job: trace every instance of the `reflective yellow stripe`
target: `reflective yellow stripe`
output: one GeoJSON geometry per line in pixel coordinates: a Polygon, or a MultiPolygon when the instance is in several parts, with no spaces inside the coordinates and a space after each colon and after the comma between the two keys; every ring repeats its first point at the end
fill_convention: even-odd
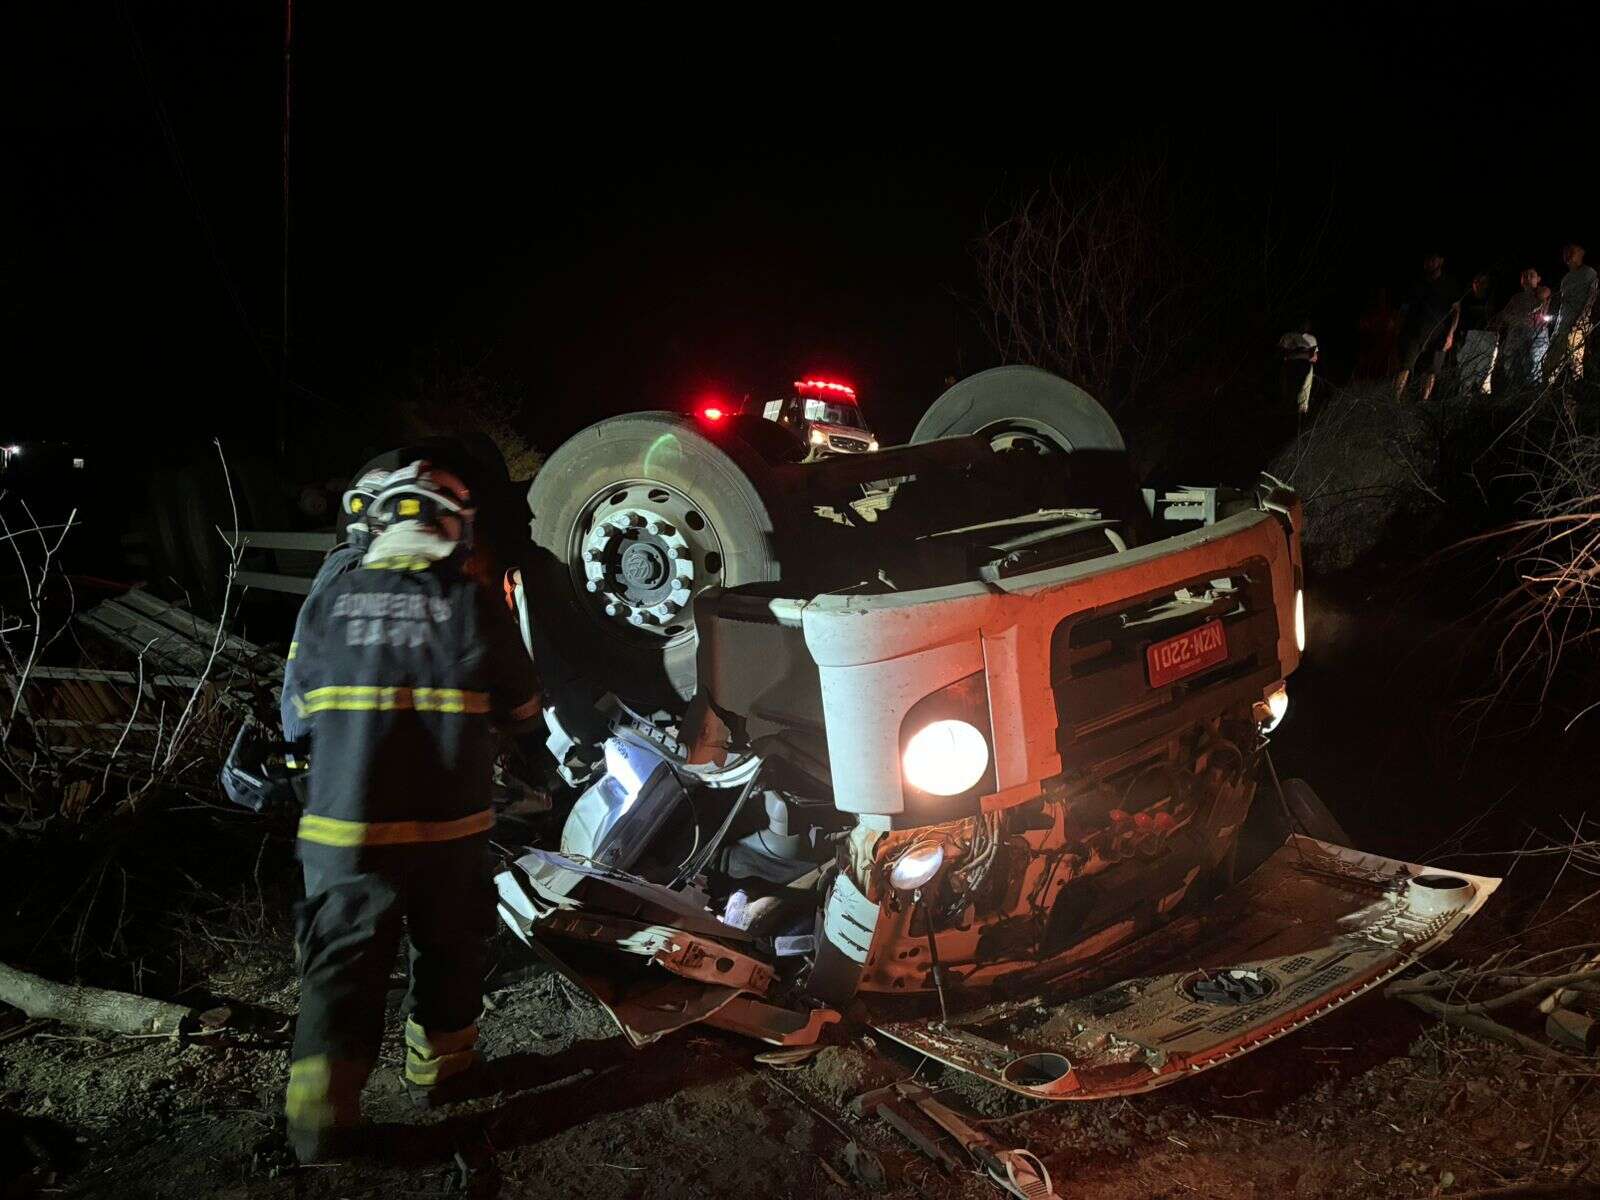
{"type": "Polygon", "coordinates": [[[478,1035],[478,1027],[475,1023],[460,1030],[444,1032],[428,1032],[412,1018],[408,1017],[404,1027],[404,1038],[407,1049],[422,1058],[426,1058],[469,1050],[475,1045],[478,1035]]]}
{"type": "Polygon", "coordinates": [[[298,829],[298,838],[318,844],[346,848],[350,847],[438,842],[457,839],[490,830],[494,823],[493,811],[487,809],[459,819],[447,821],[358,822],[311,814],[302,815],[298,829]]]}
{"type": "Polygon", "coordinates": [[[387,687],[367,685],[338,685],[312,689],[305,694],[302,715],[325,711],[386,711],[409,710],[424,712],[486,714],[491,710],[488,693],[449,688],[410,687],[387,687]]]}
{"type": "Polygon", "coordinates": [[[320,1055],[292,1062],[286,1094],[285,1111],[288,1121],[295,1126],[321,1128],[331,1126],[335,1119],[334,1107],[330,1099],[331,1073],[328,1057],[320,1055]]]}
{"type": "Polygon", "coordinates": [[[411,1083],[423,1087],[431,1087],[463,1073],[478,1062],[478,1054],[474,1049],[425,1059],[416,1058],[408,1047],[404,1073],[405,1079],[411,1083]]]}
{"type": "Polygon", "coordinates": [[[359,1095],[371,1065],[344,1060],[333,1061],[326,1055],[316,1055],[295,1061],[291,1065],[285,1099],[285,1114],[290,1127],[309,1130],[323,1130],[358,1123],[360,1115],[359,1095]]]}
{"type": "Polygon", "coordinates": [[[396,555],[367,561],[362,564],[365,569],[382,570],[417,571],[425,570],[434,565],[434,560],[418,555],[396,555]]]}
{"type": "Polygon", "coordinates": [[[429,1032],[409,1017],[405,1024],[404,1037],[406,1049],[405,1078],[412,1084],[430,1087],[465,1071],[477,1061],[478,1056],[473,1048],[477,1040],[478,1026],[474,1024],[460,1030],[444,1032],[429,1032]]]}
{"type": "Polygon", "coordinates": [[[292,661],[296,658],[298,650],[298,641],[291,641],[287,656],[287,661],[292,661]]]}

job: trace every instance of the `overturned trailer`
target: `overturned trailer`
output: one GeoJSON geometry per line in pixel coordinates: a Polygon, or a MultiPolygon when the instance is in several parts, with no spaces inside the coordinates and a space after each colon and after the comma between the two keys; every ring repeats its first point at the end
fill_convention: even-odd
{"type": "Polygon", "coordinates": [[[1278,780],[1266,751],[1306,643],[1298,497],[1270,477],[1248,488],[1137,489],[1116,424],[1085,392],[1042,371],[1011,366],[963,380],[932,405],[907,446],[811,463],[764,432],[651,413],[601,423],[554,453],[529,493],[538,558],[523,569],[523,623],[554,682],[550,745],[580,793],[557,849],[529,849],[497,876],[501,915],[514,931],[603,1001],[635,1045],[699,1020],[782,1044],[808,1041],[845,1013],[930,1056],[1036,1097],[1091,1098],[1157,1087],[1269,1041],[1371,988],[1450,936],[1487,898],[1497,881],[1358,853],[1304,783],[1278,780]]]}

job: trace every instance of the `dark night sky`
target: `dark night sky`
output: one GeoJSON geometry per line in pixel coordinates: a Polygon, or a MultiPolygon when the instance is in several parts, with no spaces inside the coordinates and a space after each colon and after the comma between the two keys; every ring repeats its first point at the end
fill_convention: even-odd
{"type": "MultiPolygon", "coordinates": [[[[641,26],[617,9],[596,29],[462,22],[437,5],[428,21],[301,1],[296,16],[291,258],[291,375],[320,404],[380,403],[388,381],[432,345],[526,388],[558,437],[611,411],[677,405],[707,386],[760,394],[803,371],[834,371],[857,382],[891,434],[903,431],[943,378],[991,361],[974,319],[970,244],[985,214],[1050,166],[1155,149],[1206,182],[1194,203],[1267,208],[1310,222],[1333,196],[1335,254],[1316,310],[1325,340],[1352,337],[1358,299],[1374,283],[1405,284],[1428,245],[1441,244],[1458,272],[1489,266],[1510,286],[1523,259],[1554,275],[1563,239],[1600,240],[1591,190],[1594,99],[1589,31],[1557,30],[1503,6],[1239,11],[1233,28],[1147,13],[1123,28],[1039,25],[974,9],[983,29],[870,29],[818,10],[767,31],[641,26]]],[[[3,37],[7,127],[0,164],[6,425],[33,434],[92,433],[144,446],[183,432],[267,435],[280,337],[281,5],[44,5],[3,37]]]]}

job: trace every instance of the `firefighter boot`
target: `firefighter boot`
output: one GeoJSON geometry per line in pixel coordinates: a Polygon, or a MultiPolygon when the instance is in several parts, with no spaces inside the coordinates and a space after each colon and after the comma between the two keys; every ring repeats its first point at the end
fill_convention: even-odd
{"type": "Polygon", "coordinates": [[[405,1026],[406,1060],[404,1079],[407,1092],[416,1108],[428,1110],[469,1098],[479,1093],[483,1074],[480,1057],[474,1048],[478,1031],[475,1024],[458,1031],[430,1033],[409,1017],[405,1026]]]}

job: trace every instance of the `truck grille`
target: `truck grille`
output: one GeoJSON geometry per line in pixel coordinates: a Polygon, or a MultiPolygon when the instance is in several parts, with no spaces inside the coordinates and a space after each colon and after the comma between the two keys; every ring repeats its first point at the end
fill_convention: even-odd
{"type": "Polygon", "coordinates": [[[1058,720],[1057,743],[1064,760],[1073,769],[1092,770],[1095,765],[1151,741],[1165,738],[1233,707],[1260,700],[1263,689],[1283,676],[1277,657],[1277,617],[1272,598],[1270,570],[1265,561],[1251,560],[1210,578],[1194,580],[1180,588],[1106,608],[1071,614],[1055,627],[1051,645],[1051,677],[1058,720]],[[1163,687],[1150,687],[1144,651],[1149,645],[1217,620],[1223,622],[1228,657],[1163,687]]]}
{"type": "Polygon", "coordinates": [[[870,450],[870,441],[836,435],[830,435],[830,445],[833,450],[848,453],[864,453],[870,450]]]}

